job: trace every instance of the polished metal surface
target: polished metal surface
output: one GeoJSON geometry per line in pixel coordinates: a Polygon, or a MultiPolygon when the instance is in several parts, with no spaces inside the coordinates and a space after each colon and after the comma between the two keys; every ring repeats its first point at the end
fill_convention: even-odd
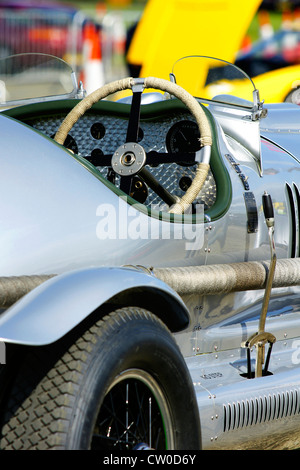
{"type": "MultiPolygon", "coordinates": [[[[1,274],[5,276],[29,274],[58,274],[65,271],[90,266],[116,266],[135,263],[149,265],[154,261],[161,265],[177,263],[181,264],[186,255],[186,243],[195,239],[195,228],[190,224],[169,224],[170,218],[159,220],[158,216],[150,217],[146,210],[141,211],[139,205],[129,205],[106,185],[101,178],[90,171],[67,151],[41,135],[34,133],[26,126],[0,115],[0,122],[3,133],[7,135],[18,135],[17,150],[14,139],[8,138],[3,142],[1,158],[3,171],[1,178],[1,198],[3,207],[1,209],[1,274]],[[154,234],[166,234],[161,240],[154,234]],[[111,223],[112,232],[108,233],[107,225],[111,223]],[[142,234],[139,227],[144,227],[142,234]],[[174,259],[174,249],[177,253],[174,259]]],[[[199,224],[199,236],[203,240],[203,225],[199,224]]],[[[203,252],[200,248],[198,255],[203,257],[203,252]]]]}
{"type": "Polygon", "coordinates": [[[208,355],[186,359],[193,379],[196,392],[201,420],[203,445],[203,449],[290,449],[299,447],[300,397],[299,376],[299,365],[292,360],[298,352],[294,340],[286,340],[285,345],[281,344],[274,346],[271,365],[272,374],[258,379],[247,379],[245,375],[246,367],[246,359],[241,357],[238,349],[233,349],[227,352],[217,351],[208,355]]]}
{"type": "Polygon", "coordinates": [[[142,146],[136,143],[129,142],[122,145],[115,151],[113,155],[111,164],[114,171],[118,174],[122,176],[129,176],[138,173],[146,163],[146,155],[145,151],[142,146]]]}
{"type": "Polygon", "coordinates": [[[274,142],[282,148],[293,155],[299,162],[299,146],[298,144],[300,132],[299,125],[299,106],[291,103],[282,103],[278,104],[268,104],[268,116],[260,122],[261,135],[272,142],[274,142]]]}
{"type": "Polygon", "coordinates": [[[109,300],[121,294],[124,303],[128,297],[133,299],[138,296],[138,292],[142,290],[145,299],[147,298],[148,308],[151,308],[151,296],[154,303],[158,301],[172,313],[171,306],[176,307],[177,314],[173,316],[172,323],[180,328],[188,322],[188,312],[181,298],[170,288],[158,279],[132,268],[89,268],[63,274],[52,278],[33,290],[10,308],[0,318],[0,329],[2,341],[28,345],[43,345],[55,342],[86,318],[89,314],[109,300]]]}
{"type": "MultiPolygon", "coordinates": [[[[1,276],[52,274],[58,275],[34,290],[0,315],[0,337],[11,343],[39,345],[55,341],[112,298],[133,302],[138,298],[141,303],[140,288],[148,292],[147,304],[163,321],[167,319],[189,368],[197,396],[204,448],[286,448],[299,447],[300,401],[300,353],[299,286],[272,289],[266,319],[266,330],[276,338],[268,369],[270,375],[252,379],[247,378],[247,356],[242,344],[257,332],[265,290],[220,293],[216,295],[203,295],[199,292],[187,293],[180,297],[164,283],[147,272],[148,268],[182,267],[223,264],[270,259],[268,231],[262,208],[262,196],[266,190],[273,200],[275,225],[274,238],[278,260],[298,258],[300,254],[300,174],[299,169],[300,147],[296,145],[300,108],[277,105],[271,108],[267,118],[254,123],[233,112],[220,116],[220,109],[211,118],[214,125],[219,167],[213,161],[210,178],[198,200],[205,200],[205,212],[202,219],[193,225],[192,215],[171,222],[167,212],[148,212],[149,206],[158,202],[150,192],[146,204],[134,204],[103,178],[108,169],[93,167],[49,139],[58,126],[61,116],[41,116],[31,123],[38,131],[0,114],[2,141],[0,187],[0,242],[1,276]],[[231,192],[230,204],[221,214],[213,209],[231,192]],[[143,265],[144,271],[121,267],[125,265],[143,265]],[[218,171],[226,176],[218,186],[218,171]],[[261,125],[262,139],[257,133],[261,125]]],[[[141,142],[145,150],[166,151],[166,133],[179,120],[188,118],[186,113],[166,115],[143,122],[144,135],[141,142]]],[[[101,151],[111,155],[125,140],[127,123],[122,116],[100,116],[107,132],[101,138],[101,151]]],[[[91,136],[91,126],[100,120],[96,112],[87,116],[74,126],[74,136],[81,156],[90,155],[99,145],[98,139],[91,136]]],[[[173,191],[182,176],[193,176],[193,169],[173,162],[165,176],[165,168],[151,168],[155,177],[173,191]]],[[[254,371],[255,353],[251,352],[250,361],[254,371]]]]}

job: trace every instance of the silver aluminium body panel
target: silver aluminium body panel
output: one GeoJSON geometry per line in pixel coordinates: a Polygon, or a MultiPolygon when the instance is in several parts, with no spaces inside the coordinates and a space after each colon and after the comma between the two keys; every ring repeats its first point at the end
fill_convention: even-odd
{"type": "MultiPolygon", "coordinates": [[[[276,336],[276,342],[273,347],[269,368],[270,375],[255,379],[247,378],[247,363],[246,350],[240,346],[257,331],[264,291],[247,291],[222,295],[191,298],[187,296],[184,300],[189,307],[192,317],[190,332],[179,333],[176,337],[185,355],[193,380],[197,397],[201,422],[203,449],[291,449],[300,447],[299,425],[300,413],[300,344],[299,287],[280,289],[273,289],[268,311],[266,330],[276,336]]],[[[231,139],[236,129],[231,132],[228,123],[224,127],[224,139],[220,143],[223,154],[230,155],[228,169],[232,183],[233,197],[228,223],[224,225],[224,219],[208,224],[207,264],[269,259],[270,254],[260,196],[266,191],[271,194],[275,210],[275,239],[278,258],[299,257],[299,148],[296,128],[300,115],[300,109],[294,107],[291,124],[284,104],[271,107],[270,113],[266,119],[261,120],[262,134],[261,146],[262,176],[247,151],[231,139]],[[256,233],[249,233],[244,229],[248,217],[243,218],[243,201],[241,187],[244,183],[236,170],[237,166],[242,172],[256,201],[258,212],[258,224],[256,233]],[[242,239],[246,248],[244,253],[237,251],[242,239]],[[274,128],[268,134],[265,130],[269,126],[274,128]]],[[[256,356],[254,348],[251,353],[251,367],[254,372],[256,356]]],[[[239,126],[232,120],[232,127],[239,126]]]]}
{"type": "MultiPolygon", "coordinates": [[[[299,287],[272,290],[266,327],[276,338],[269,366],[270,375],[254,379],[245,377],[247,369],[246,350],[240,345],[257,330],[264,290],[246,291],[214,296],[187,295],[181,299],[175,292],[150,274],[121,266],[128,265],[151,267],[175,267],[217,264],[270,259],[268,234],[262,209],[261,195],[266,191],[272,196],[275,213],[275,241],[278,258],[299,257],[299,193],[300,183],[299,160],[295,126],[300,116],[300,109],[293,108],[293,126],[281,133],[276,116],[288,115],[287,109],[271,107],[269,116],[260,122],[262,137],[252,148],[247,139],[247,121],[234,115],[224,122],[216,112],[214,119],[216,130],[216,145],[230,184],[217,190],[231,193],[231,203],[221,216],[208,218],[197,226],[152,216],[139,206],[133,206],[115,192],[83,162],[48,138],[12,119],[0,115],[1,132],[7,137],[2,140],[0,187],[1,194],[0,237],[1,276],[12,276],[38,274],[58,274],[0,315],[0,336],[9,342],[40,345],[55,341],[101,305],[119,293],[137,287],[151,289],[190,318],[187,327],[174,335],[187,363],[196,391],[202,430],[203,447],[208,449],[227,448],[286,448],[299,446],[300,386],[300,356],[299,287]],[[168,233],[168,238],[140,236],[141,227],[146,227],[153,233],[168,233]],[[187,250],[187,244],[194,240],[199,233],[200,247],[187,250]],[[104,236],[110,222],[114,224],[116,237],[104,236]],[[237,140],[237,127],[243,134],[243,139],[237,140]],[[123,232],[125,219],[131,222],[123,232]],[[127,236],[130,226],[135,237],[127,236]],[[114,220],[107,216],[112,208],[114,220]]],[[[255,360],[255,351],[251,351],[251,365],[255,360]]],[[[286,121],[282,117],[282,129],[286,121]]]]}

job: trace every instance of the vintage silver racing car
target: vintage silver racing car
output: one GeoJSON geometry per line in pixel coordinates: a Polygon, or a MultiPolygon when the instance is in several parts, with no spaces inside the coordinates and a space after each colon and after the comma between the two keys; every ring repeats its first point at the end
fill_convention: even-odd
{"type": "Polygon", "coordinates": [[[175,66],[170,81],[151,77],[144,79],[123,78],[85,96],[67,63],[47,56],[27,55],[7,58],[0,65],[1,192],[0,271],[0,449],[91,449],[108,451],[142,449],[256,449],[297,448],[300,444],[300,323],[299,306],[300,262],[300,155],[299,134],[300,108],[290,103],[263,105],[251,80],[240,70],[209,58],[185,58],[175,66]],[[195,99],[182,85],[176,68],[191,70],[196,59],[198,68],[207,70],[206,86],[195,99]],[[231,79],[243,84],[243,97],[235,97],[227,93],[231,79]],[[117,100],[109,99],[130,88],[133,96],[117,100]]]}

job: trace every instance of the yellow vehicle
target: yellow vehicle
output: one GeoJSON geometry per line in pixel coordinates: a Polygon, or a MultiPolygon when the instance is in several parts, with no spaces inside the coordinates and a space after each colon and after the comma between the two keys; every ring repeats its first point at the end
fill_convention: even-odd
{"type": "MultiPolygon", "coordinates": [[[[128,63],[140,68],[139,77],[158,76],[167,79],[175,62],[184,56],[201,55],[215,57],[234,63],[243,39],[262,0],[246,0],[241,11],[239,0],[166,0],[162,2],[158,0],[148,0],[142,17],[137,26],[127,56],[128,63]]],[[[300,79],[300,65],[292,65],[256,76],[253,81],[260,94],[266,103],[275,102],[291,101],[291,93],[296,90],[300,79]]],[[[197,90],[191,90],[187,83],[183,84],[193,95],[211,98],[215,88],[207,87],[207,77],[204,71],[198,71],[197,90]]],[[[229,82],[226,80],[219,83],[220,88],[219,92],[241,96],[243,92],[243,80],[229,82]]],[[[195,70],[191,79],[191,83],[195,84],[195,70]]]]}
{"type": "MultiPolygon", "coordinates": [[[[264,101],[266,103],[277,103],[287,101],[296,104],[300,104],[299,96],[299,90],[300,80],[296,78],[300,76],[300,65],[294,65],[267,72],[252,78],[255,88],[259,90],[260,96],[264,101]]],[[[243,97],[250,100],[248,84],[246,77],[244,80],[221,80],[218,82],[207,86],[202,89],[198,89],[196,96],[200,96],[209,99],[213,98],[216,94],[225,94],[243,97]]]]}
{"type": "MultiPolygon", "coordinates": [[[[298,105],[297,99],[298,89],[300,82],[300,65],[294,65],[282,68],[261,74],[252,79],[257,89],[259,90],[261,98],[267,103],[275,103],[287,101],[291,101],[298,105]]],[[[235,84],[229,94],[236,94],[238,91],[238,87],[242,87],[242,84],[235,84]]],[[[239,96],[241,96],[241,92],[238,92],[239,96]]]]}

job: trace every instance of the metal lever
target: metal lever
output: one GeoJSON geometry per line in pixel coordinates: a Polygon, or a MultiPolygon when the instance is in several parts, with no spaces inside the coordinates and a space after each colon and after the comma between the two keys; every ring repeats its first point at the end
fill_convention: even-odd
{"type": "MultiPolygon", "coordinates": [[[[276,340],[275,336],[265,331],[265,325],[268,308],[270,297],[277,259],[276,255],[274,239],[274,211],[271,196],[265,192],[262,197],[263,208],[267,227],[268,227],[268,231],[271,254],[271,260],[268,274],[266,284],[261,314],[260,316],[259,323],[258,332],[251,336],[242,346],[246,347],[250,352],[250,348],[254,346],[256,347],[256,358],[255,377],[261,377],[263,374],[263,367],[265,355],[265,347],[266,343],[269,343],[269,349],[265,365],[264,372],[266,373],[268,368],[272,347],[276,340]]],[[[248,369],[249,367],[250,362],[248,359],[248,369]]],[[[251,375],[251,372],[248,370],[248,374],[251,375]]]]}
{"type": "Polygon", "coordinates": [[[268,276],[267,278],[265,292],[259,324],[259,329],[258,333],[264,332],[267,312],[270,296],[273,281],[275,270],[277,257],[276,256],[274,237],[274,212],[272,203],[271,196],[265,192],[262,198],[264,213],[266,222],[268,229],[270,247],[271,255],[271,259],[268,276]]]}

